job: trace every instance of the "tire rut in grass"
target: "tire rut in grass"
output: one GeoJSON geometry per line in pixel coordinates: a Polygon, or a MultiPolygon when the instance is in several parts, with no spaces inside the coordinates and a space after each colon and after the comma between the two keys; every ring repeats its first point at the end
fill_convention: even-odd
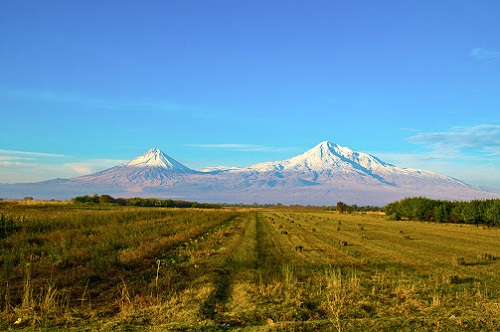
{"type": "Polygon", "coordinates": [[[264,275],[269,274],[274,275],[276,271],[276,267],[281,265],[283,261],[284,252],[277,242],[277,240],[270,235],[274,233],[270,228],[269,224],[264,221],[260,219],[260,216],[256,216],[256,227],[257,245],[256,245],[258,268],[264,275]]]}
{"type": "Polygon", "coordinates": [[[202,314],[208,319],[216,322],[221,323],[220,315],[225,309],[226,303],[227,303],[231,293],[232,283],[231,273],[228,269],[224,267],[216,270],[216,274],[214,282],[215,286],[216,285],[215,289],[204,304],[202,308],[202,314]]]}
{"type": "Polygon", "coordinates": [[[211,294],[202,306],[202,314],[206,319],[211,320],[221,326],[225,326],[234,325],[234,321],[230,319],[231,314],[228,307],[234,294],[233,289],[239,278],[239,274],[249,269],[252,270],[255,265],[255,258],[251,256],[255,247],[252,236],[252,227],[255,227],[253,222],[255,217],[250,216],[246,219],[241,221],[239,232],[232,238],[230,247],[232,254],[228,257],[223,265],[214,269],[213,283],[215,287],[211,294]]]}

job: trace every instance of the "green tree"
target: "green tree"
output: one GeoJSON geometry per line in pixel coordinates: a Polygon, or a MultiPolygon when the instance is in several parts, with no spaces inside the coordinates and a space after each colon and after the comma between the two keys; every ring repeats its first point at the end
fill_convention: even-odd
{"type": "Polygon", "coordinates": [[[385,206],[384,206],[383,210],[386,214],[386,215],[395,220],[401,220],[402,216],[401,212],[399,210],[400,206],[400,202],[398,200],[397,202],[393,202],[388,204],[385,206]]]}
{"type": "Polygon", "coordinates": [[[114,198],[109,195],[100,195],[98,198],[98,202],[102,204],[110,203],[114,203],[117,201],[114,198]]]}
{"type": "Polygon", "coordinates": [[[71,199],[72,202],[75,203],[99,203],[99,199],[97,194],[96,194],[92,196],[85,195],[83,196],[78,196],[71,199]]]}
{"type": "Polygon", "coordinates": [[[347,207],[348,206],[344,203],[340,201],[338,202],[337,203],[336,208],[337,212],[342,213],[344,213],[346,211],[347,207]]]}
{"type": "Polygon", "coordinates": [[[436,221],[441,222],[447,222],[451,221],[451,217],[453,208],[454,207],[454,203],[446,201],[440,201],[439,204],[434,207],[434,217],[436,221]]]}
{"type": "Polygon", "coordinates": [[[488,227],[493,226],[500,226],[500,199],[490,199],[485,202],[484,216],[484,220],[488,227]]]}
{"type": "Polygon", "coordinates": [[[484,205],[482,201],[480,200],[472,200],[464,205],[462,210],[462,214],[461,214],[463,221],[467,223],[474,224],[477,226],[482,223],[482,222],[484,218],[484,205]]]}

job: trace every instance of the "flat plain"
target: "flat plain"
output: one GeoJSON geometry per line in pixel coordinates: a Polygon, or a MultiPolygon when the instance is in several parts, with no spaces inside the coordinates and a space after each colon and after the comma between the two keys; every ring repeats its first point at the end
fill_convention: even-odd
{"type": "Polygon", "coordinates": [[[467,225],[388,220],[383,214],[357,213],[345,214],[314,208],[293,207],[200,209],[144,208],[99,204],[0,202],[2,217],[0,244],[0,330],[18,330],[187,331],[369,331],[427,331],[500,330],[500,229],[467,225]]]}

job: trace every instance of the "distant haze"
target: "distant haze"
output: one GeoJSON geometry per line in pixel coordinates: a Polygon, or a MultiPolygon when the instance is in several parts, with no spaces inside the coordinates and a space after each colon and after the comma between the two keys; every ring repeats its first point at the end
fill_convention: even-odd
{"type": "Polygon", "coordinates": [[[67,199],[74,196],[94,193],[109,194],[119,197],[153,197],[225,203],[274,203],[308,205],[335,205],[338,201],[361,205],[384,205],[392,201],[412,196],[425,196],[431,198],[454,200],[469,200],[475,198],[500,197],[498,193],[485,191],[448,176],[423,170],[399,167],[385,162],[375,156],[325,141],[307,151],[290,159],[260,163],[240,168],[210,168],[204,171],[193,170],[158,149],[153,148],[133,160],[99,172],[67,180],[59,179],[39,183],[25,184],[0,185],[0,194],[9,198],[20,198],[24,196],[31,196],[44,199],[67,199]]]}

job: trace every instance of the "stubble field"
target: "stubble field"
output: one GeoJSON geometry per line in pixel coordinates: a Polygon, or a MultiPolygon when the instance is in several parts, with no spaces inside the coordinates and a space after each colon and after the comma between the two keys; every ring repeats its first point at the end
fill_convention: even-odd
{"type": "Polygon", "coordinates": [[[0,206],[3,215],[0,235],[0,330],[72,330],[231,331],[346,331],[369,330],[427,331],[500,330],[500,230],[461,225],[388,220],[381,214],[347,214],[311,209],[286,208],[266,209],[225,209],[211,210],[122,207],[111,205],[29,204],[3,202],[0,206]]]}

